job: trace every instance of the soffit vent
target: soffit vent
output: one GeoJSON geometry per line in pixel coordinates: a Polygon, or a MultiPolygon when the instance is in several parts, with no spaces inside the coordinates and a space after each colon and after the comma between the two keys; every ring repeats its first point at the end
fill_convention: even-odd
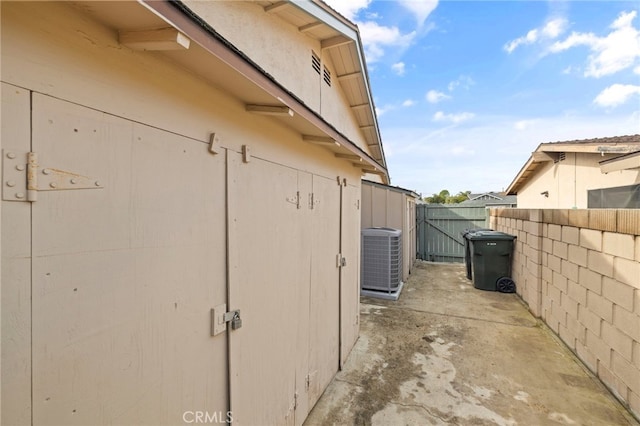
{"type": "Polygon", "coordinates": [[[557,156],[557,160],[554,161],[554,163],[557,163],[565,160],[566,158],[566,153],[564,152],[559,152],[557,156]]]}
{"type": "Polygon", "coordinates": [[[312,68],[319,74],[320,74],[321,62],[319,57],[312,51],[312,68]]]}

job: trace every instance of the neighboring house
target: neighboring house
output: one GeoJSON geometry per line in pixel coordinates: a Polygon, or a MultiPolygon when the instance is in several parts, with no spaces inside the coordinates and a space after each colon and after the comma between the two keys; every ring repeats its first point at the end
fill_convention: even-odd
{"type": "Polygon", "coordinates": [[[319,1],[185,2],[143,0],[110,2],[1,2],[3,202],[1,206],[2,424],[173,424],[209,422],[300,425],[349,354],[358,336],[361,176],[384,184],[389,181],[357,27],[319,1]]]}
{"type": "Polygon", "coordinates": [[[469,199],[457,204],[461,206],[475,206],[498,207],[516,207],[517,203],[517,196],[513,195],[507,195],[503,192],[485,192],[487,193],[469,194],[469,199]]]}
{"type": "Polygon", "coordinates": [[[640,153],[640,135],[623,136],[558,142],[540,144],[506,190],[507,195],[518,195],[518,208],[640,208],[640,153]]]}
{"type": "Polygon", "coordinates": [[[419,195],[413,191],[395,186],[386,185],[364,180],[362,186],[361,225],[362,229],[373,227],[384,227],[402,230],[403,281],[407,281],[416,259],[416,200],[420,199],[419,195]]]}

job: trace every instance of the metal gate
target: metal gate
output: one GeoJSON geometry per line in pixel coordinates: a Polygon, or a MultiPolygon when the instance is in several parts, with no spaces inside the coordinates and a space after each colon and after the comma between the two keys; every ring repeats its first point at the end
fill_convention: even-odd
{"type": "Polygon", "coordinates": [[[460,233],[466,229],[486,227],[487,209],[483,206],[472,207],[460,206],[428,205],[423,204],[416,206],[416,218],[418,230],[417,253],[417,259],[438,262],[464,262],[464,241],[460,233]]]}

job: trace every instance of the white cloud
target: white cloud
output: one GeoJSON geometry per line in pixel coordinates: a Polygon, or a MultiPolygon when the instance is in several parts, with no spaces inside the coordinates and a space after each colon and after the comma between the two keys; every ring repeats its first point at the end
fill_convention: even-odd
{"type": "Polygon", "coordinates": [[[504,48],[508,53],[512,53],[517,47],[523,44],[531,44],[538,40],[538,30],[534,29],[529,31],[526,36],[523,36],[514,40],[513,40],[505,45],[504,48]]]}
{"type": "Polygon", "coordinates": [[[475,82],[471,77],[463,75],[461,75],[457,80],[451,81],[448,85],[448,89],[450,92],[454,90],[459,87],[461,87],[468,90],[471,86],[475,84],[475,82]]]}
{"type": "Polygon", "coordinates": [[[405,108],[415,105],[415,101],[411,99],[407,99],[401,103],[390,104],[386,104],[380,107],[375,107],[376,115],[379,117],[387,113],[388,112],[396,110],[402,107],[405,108]]]}
{"type": "Polygon", "coordinates": [[[388,104],[381,107],[377,107],[375,108],[376,114],[379,118],[381,116],[387,112],[396,109],[396,106],[388,104]]]}
{"type": "Polygon", "coordinates": [[[326,0],[325,2],[331,7],[338,12],[350,20],[354,20],[360,10],[365,9],[368,7],[372,0],[351,0],[347,1],[343,0],[326,0]]]}
{"type": "Polygon", "coordinates": [[[625,12],[621,13],[619,17],[614,21],[610,27],[614,29],[622,29],[631,26],[632,21],[634,20],[637,15],[637,11],[633,11],[625,14],[625,12]]]}
{"type": "Polygon", "coordinates": [[[392,46],[403,48],[407,48],[416,36],[415,30],[404,35],[397,27],[393,26],[389,27],[380,25],[373,21],[358,23],[358,25],[365,49],[365,53],[368,62],[377,62],[384,54],[384,48],[392,46]]]}
{"type": "Polygon", "coordinates": [[[640,95],[640,85],[633,85],[613,84],[605,89],[595,98],[593,102],[598,105],[604,107],[614,107],[626,103],[633,95],[640,95]]]}
{"type": "MultiPolygon", "coordinates": [[[[378,24],[375,20],[380,18],[374,13],[370,13],[366,10],[373,0],[325,0],[328,5],[358,25],[368,63],[372,64],[380,60],[385,54],[385,50],[391,47],[401,52],[410,46],[417,35],[416,30],[404,33],[396,26],[386,26],[378,24]]],[[[437,6],[438,0],[402,0],[401,5],[414,15],[420,27],[428,16],[437,6]]]]}
{"type": "Polygon", "coordinates": [[[452,97],[436,90],[429,90],[426,95],[426,98],[428,102],[434,104],[444,100],[449,99],[452,97]]]}
{"type": "Polygon", "coordinates": [[[522,45],[533,44],[543,39],[555,39],[566,30],[567,22],[564,18],[557,18],[547,22],[543,27],[530,30],[526,35],[515,39],[505,44],[503,48],[510,54],[517,48],[522,45]]]}
{"type": "Polygon", "coordinates": [[[393,64],[391,67],[394,72],[398,75],[401,76],[405,74],[405,65],[403,62],[400,62],[393,64]]]}
{"type": "Polygon", "coordinates": [[[441,111],[437,111],[433,117],[433,121],[447,121],[456,124],[471,119],[476,116],[474,113],[464,112],[456,114],[446,114],[441,111]]]}
{"type": "Polygon", "coordinates": [[[528,119],[530,120],[520,120],[515,122],[513,127],[517,130],[526,130],[531,128],[536,124],[538,120],[528,119]]]}
{"type": "Polygon", "coordinates": [[[566,30],[567,22],[564,18],[558,18],[547,22],[542,29],[542,33],[547,37],[552,39],[556,38],[560,35],[566,30]]]}
{"type": "Polygon", "coordinates": [[[631,25],[637,14],[636,10],[631,12],[623,12],[609,27],[614,31],[603,37],[599,37],[591,33],[580,33],[574,32],[564,40],[554,43],[548,50],[552,53],[558,53],[577,46],[587,46],[591,52],[588,58],[587,68],[584,72],[584,76],[598,78],[606,75],[610,75],[633,66],[635,62],[640,56],[640,31],[631,25]]]}
{"type": "Polygon", "coordinates": [[[427,17],[435,10],[438,4],[438,0],[399,0],[399,3],[413,14],[419,26],[422,26],[427,17]]]}
{"type": "Polygon", "coordinates": [[[415,101],[411,99],[407,99],[401,103],[390,104],[386,104],[380,107],[375,107],[376,115],[379,117],[387,113],[388,112],[396,110],[400,108],[406,108],[415,105],[415,101]]]}
{"type": "Polygon", "coordinates": [[[633,71],[636,74],[640,75],[640,65],[639,65],[635,67],[633,71]]]}

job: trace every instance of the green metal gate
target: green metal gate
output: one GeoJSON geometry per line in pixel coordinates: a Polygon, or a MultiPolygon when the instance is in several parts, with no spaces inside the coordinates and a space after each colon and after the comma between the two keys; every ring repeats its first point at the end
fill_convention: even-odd
{"type": "Polygon", "coordinates": [[[476,207],[435,205],[422,204],[416,206],[417,212],[416,216],[418,241],[417,254],[418,259],[437,262],[464,262],[464,241],[460,233],[466,229],[487,227],[487,209],[483,206],[476,207]]]}

